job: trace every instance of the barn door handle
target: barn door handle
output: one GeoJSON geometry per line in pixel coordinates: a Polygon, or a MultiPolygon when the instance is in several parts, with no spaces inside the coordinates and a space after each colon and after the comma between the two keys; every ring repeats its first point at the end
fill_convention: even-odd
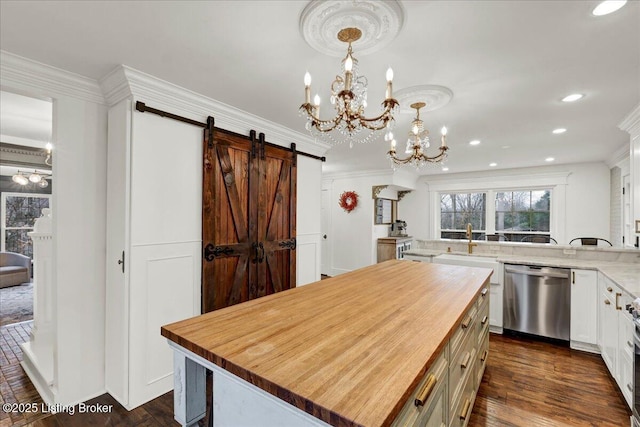
{"type": "Polygon", "coordinates": [[[260,255],[258,259],[258,262],[261,263],[263,262],[265,257],[265,253],[264,246],[262,242],[261,242],[257,244],[260,251],[260,255]]]}

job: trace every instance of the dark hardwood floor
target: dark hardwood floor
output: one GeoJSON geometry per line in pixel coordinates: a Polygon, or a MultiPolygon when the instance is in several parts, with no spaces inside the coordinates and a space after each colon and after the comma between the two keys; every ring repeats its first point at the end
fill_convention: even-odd
{"type": "Polygon", "coordinates": [[[468,427],[493,426],[607,426],[616,427],[629,426],[630,411],[600,356],[525,337],[511,337],[492,334],[490,338],[490,355],[468,427]]]}
{"type": "MultiPolygon", "coordinates": [[[[469,427],[498,426],[538,427],[549,426],[628,426],[630,412],[600,356],[577,351],[553,344],[522,337],[510,337],[491,334],[490,340],[490,357],[469,423],[469,427]]],[[[19,426],[53,427],[118,426],[178,426],[173,417],[173,396],[170,392],[129,412],[106,393],[86,403],[90,405],[112,405],[112,411],[102,414],[35,413],[26,415],[10,414],[0,410],[0,427],[19,426]]],[[[0,327],[0,403],[19,403],[42,402],[19,364],[21,356],[19,344],[27,340],[30,323],[0,327]]]]}

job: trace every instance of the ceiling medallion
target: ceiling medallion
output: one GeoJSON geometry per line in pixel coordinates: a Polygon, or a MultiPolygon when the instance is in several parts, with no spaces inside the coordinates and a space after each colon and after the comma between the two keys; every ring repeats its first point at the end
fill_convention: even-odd
{"type": "Polygon", "coordinates": [[[363,56],[377,51],[388,45],[397,35],[403,26],[404,18],[404,10],[399,1],[393,0],[384,1],[364,0],[343,1],[335,0],[312,0],[304,9],[300,15],[299,26],[301,34],[305,40],[311,47],[324,54],[337,57],[344,56],[344,44],[335,37],[343,28],[357,28],[361,30],[362,34],[357,44],[358,53],[363,56]]]}
{"type": "Polygon", "coordinates": [[[417,102],[422,102],[427,105],[421,109],[424,112],[433,111],[443,107],[449,103],[453,97],[453,92],[447,87],[436,85],[417,85],[397,90],[394,94],[400,105],[399,113],[414,113],[414,109],[411,105],[417,102]]]}

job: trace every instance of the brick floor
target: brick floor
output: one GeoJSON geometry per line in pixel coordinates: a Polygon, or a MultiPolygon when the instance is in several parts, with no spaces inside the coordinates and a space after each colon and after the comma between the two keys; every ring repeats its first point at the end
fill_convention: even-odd
{"type": "Polygon", "coordinates": [[[29,341],[29,336],[32,326],[32,321],[29,321],[0,327],[0,404],[34,404],[35,412],[14,411],[10,412],[0,409],[0,427],[7,427],[11,426],[18,427],[43,418],[48,415],[40,412],[41,406],[43,402],[37,391],[20,365],[22,358],[22,351],[20,344],[29,341]]]}

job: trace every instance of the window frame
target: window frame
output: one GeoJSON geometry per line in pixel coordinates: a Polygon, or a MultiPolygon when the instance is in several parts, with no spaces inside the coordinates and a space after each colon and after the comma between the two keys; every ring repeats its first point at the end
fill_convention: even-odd
{"type": "Polygon", "coordinates": [[[0,251],[5,252],[6,250],[6,232],[9,230],[28,230],[33,231],[35,227],[7,227],[6,224],[7,219],[6,210],[8,197],[40,198],[49,199],[49,207],[51,207],[52,195],[50,194],[15,192],[2,192],[2,196],[0,202],[0,251]]]}
{"type": "MultiPolygon", "coordinates": [[[[473,176],[469,174],[456,179],[449,177],[436,180],[431,180],[426,182],[430,196],[429,201],[429,208],[432,217],[429,223],[429,232],[434,240],[440,240],[440,193],[467,192],[488,192],[487,198],[495,201],[495,195],[489,193],[501,191],[540,190],[550,190],[551,194],[550,213],[550,235],[560,243],[565,242],[567,190],[568,180],[570,173],[565,171],[557,171],[559,172],[533,173],[524,176],[505,173],[498,176],[473,176]]],[[[495,234],[495,203],[487,203],[486,216],[492,220],[486,224],[486,234],[495,234]]]]}

